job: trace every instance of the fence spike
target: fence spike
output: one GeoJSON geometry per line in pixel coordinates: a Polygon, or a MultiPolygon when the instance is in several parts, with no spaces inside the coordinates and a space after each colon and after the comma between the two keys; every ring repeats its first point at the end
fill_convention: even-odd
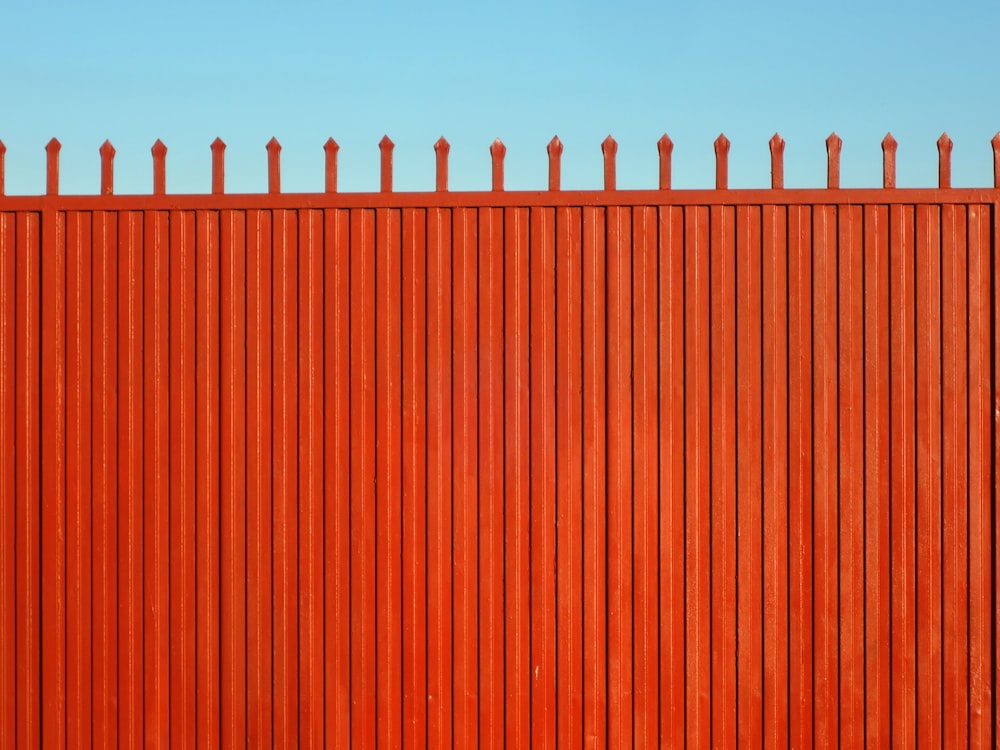
{"type": "Polygon", "coordinates": [[[714,148],[716,156],[716,189],[723,190],[728,188],[728,157],[731,145],[730,141],[724,134],[720,134],[714,143],[714,148]]]}
{"type": "Polygon", "coordinates": [[[667,190],[671,189],[671,161],[674,144],[668,135],[664,133],[657,142],[657,148],[659,155],[659,189],[663,190],[667,190]]]}
{"type": "Polygon", "coordinates": [[[392,164],[394,142],[385,134],[379,143],[379,147],[381,154],[381,192],[392,192],[393,171],[392,164]]]}
{"type": "Polygon", "coordinates": [[[834,131],[826,140],[828,159],[828,189],[836,189],[840,187],[840,158],[842,147],[842,140],[834,131]]]}
{"type": "Polygon", "coordinates": [[[448,190],[448,157],[450,150],[450,143],[442,136],[434,143],[434,148],[436,156],[436,191],[440,192],[444,192],[448,190]]]}
{"type": "Polygon", "coordinates": [[[954,144],[946,132],[941,135],[937,141],[937,145],[939,153],[939,188],[951,188],[951,156],[954,144]]]}
{"type": "Polygon", "coordinates": [[[113,177],[114,159],[116,151],[109,140],[105,140],[99,150],[101,158],[101,187],[100,191],[101,195],[113,195],[113,177]]]}
{"type": "Polygon", "coordinates": [[[604,190],[609,191],[616,190],[616,158],[618,145],[614,138],[609,134],[601,144],[601,148],[604,158],[604,190]]]}
{"type": "Polygon", "coordinates": [[[168,149],[161,139],[157,139],[151,149],[153,161],[153,195],[163,195],[166,191],[165,162],[166,154],[168,149]]]}
{"type": "Polygon", "coordinates": [[[547,151],[549,158],[549,191],[559,191],[561,183],[561,156],[563,152],[563,145],[558,136],[554,136],[547,146],[547,151]]]}
{"type": "Polygon", "coordinates": [[[1000,188],[1000,131],[991,140],[994,157],[994,188],[1000,188]]]}
{"type": "Polygon", "coordinates": [[[0,140],[0,195],[4,195],[5,186],[4,183],[4,164],[6,149],[6,147],[2,140],[0,140]]]}
{"type": "Polygon", "coordinates": [[[224,156],[226,145],[218,136],[211,144],[212,156],[212,194],[219,194],[224,193],[224,179],[225,175],[224,162],[224,156]]]}
{"type": "Polygon", "coordinates": [[[501,139],[497,138],[491,145],[489,150],[492,158],[492,190],[497,191],[504,191],[504,163],[506,152],[506,148],[501,139]]]}
{"type": "Polygon", "coordinates": [[[331,136],[324,145],[324,151],[326,156],[325,169],[325,188],[326,192],[331,193],[337,192],[337,160],[339,149],[339,145],[331,136]]]}
{"type": "Polygon", "coordinates": [[[769,147],[771,155],[771,175],[772,189],[784,189],[783,156],[786,143],[784,139],[776,132],[769,141],[769,147]]]}
{"type": "Polygon", "coordinates": [[[281,146],[276,137],[272,137],[266,145],[268,161],[268,192],[272,194],[277,194],[281,192],[280,187],[280,158],[281,146]]]}
{"type": "Polygon", "coordinates": [[[45,148],[47,155],[47,168],[46,193],[49,195],[58,195],[59,191],[59,155],[61,148],[61,144],[54,136],[48,143],[45,148]]]}
{"type": "Polygon", "coordinates": [[[883,151],[883,187],[887,189],[894,189],[896,186],[896,156],[898,143],[889,131],[884,138],[881,143],[883,151]]]}

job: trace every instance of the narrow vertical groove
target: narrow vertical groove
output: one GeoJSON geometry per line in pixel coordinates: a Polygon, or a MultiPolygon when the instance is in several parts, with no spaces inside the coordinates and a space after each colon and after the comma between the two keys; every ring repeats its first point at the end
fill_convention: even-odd
{"type": "MultiPolygon", "coordinates": [[[[9,446],[0,456],[0,736],[13,743],[17,737],[17,649],[16,626],[19,602],[16,583],[16,465],[16,359],[18,353],[15,346],[16,326],[19,315],[16,303],[16,256],[15,229],[17,213],[0,211],[0,445],[9,446]]],[[[0,143],[0,195],[2,191],[3,147],[0,143]]]]}

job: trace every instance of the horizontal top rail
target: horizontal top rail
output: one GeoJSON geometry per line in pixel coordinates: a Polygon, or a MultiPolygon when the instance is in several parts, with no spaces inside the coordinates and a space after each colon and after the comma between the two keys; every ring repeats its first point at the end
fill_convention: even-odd
{"type": "MultiPolygon", "coordinates": [[[[720,201],[719,193],[728,192],[729,156],[732,144],[723,133],[713,143],[716,158],[714,204],[720,201]]],[[[835,132],[826,139],[827,163],[827,191],[840,190],[842,140],[835,132]]],[[[281,194],[281,145],[275,137],[266,143],[268,184],[266,195],[273,197],[281,194]]],[[[600,145],[603,156],[604,185],[602,195],[617,193],[616,166],[618,144],[610,134],[600,145]]],[[[225,195],[225,142],[218,138],[211,143],[211,196],[225,195]]],[[[632,191],[645,193],[671,191],[671,168],[674,143],[665,133],[656,143],[659,161],[659,191],[632,191]]],[[[380,195],[393,194],[393,156],[395,144],[385,135],[378,144],[380,152],[380,195]]],[[[46,146],[46,196],[59,196],[59,158],[62,144],[54,137],[46,146]]],[[[784,140],[777,132],[768,142],[771,158],[771,191],[784,190],[784,140]]],[[[951,190],[951,162],[953,142],[946,132],[936,142],[938,153],[938,190],[951,190]]],[[[561,165],[563,145],[557,135],[547,144],[548,168],[548,193],[561,193],[561,165]]],[[[153,173],[152,196],[166,196],[166,167],[167,147],[160,139],[152,145],[153,173]]],[[[881,143],[883,154],[883,191],[896,189],[896,161],[898,142],[889,132],[881,143]]],[[[114,160],[117,150],[106,140],[99,149],[101,161],[100,196],[114,196],[114,160]]],[[[434,193],[448,193],[449,142],[442,136],[434,145],[436,167],[434,193]]],[[[338,194],[337,162],[340,146],[330,137],[323,146],[325,157],[325,192],[314,195],[338,194]]],[[[507,149],[499,138],[489,146],[492,165],[492,190],[485,194],[504,193],[504,163],[507,149]]],[[[994,189],[1000,189],[1000,132],[990,140],[993,153],[994,189]]],[[[4,175],[5,145],[0,140],[0,201],[6,202],[4,175]]],[[[533,205],[547,201],[536,198],[544,192],[522,191],[520,195],[533,197],[533,205]]],[[[483,192],[462,194],[476,197],[476,204],[491,203],[482,199],[483,192]]],[[[367,202],[366,193],[353,194],[353,201],[367,202]]],[[[599,191],[578,191],[576,195],[594,195],[599,191]]],[[[733,194],[757,194],[758,188],[733,194]]],[[[815,189],[806,189],[809,195],[815,195],[815,189]]],[[[609,199],[605,197],[596,202],[607,203],[609,199]]],[[[816,203],[815,197],[802,202],[816,203]]],[[[563,205],[562,198],[553,204],[563,205]]],[[[696,189],[689,193],[705,193],[696,189]]],[[[861,192],[874,190],[862,187],[861,192]]]]}

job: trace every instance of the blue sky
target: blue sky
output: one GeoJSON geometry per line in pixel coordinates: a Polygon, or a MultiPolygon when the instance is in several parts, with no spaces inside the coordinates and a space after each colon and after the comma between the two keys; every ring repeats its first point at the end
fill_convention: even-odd
{"type": "Polygon", "coordinates": [[[282,185],[284,192],[315,192],[323,189],[323,142],[332,135],[340,144],[340,190],[367,191],[378,188],[378,142],[385,132],[395,141],[395,189],[428,190],[434,187],[434,141],[443,134],[451,143],[451,189],[488,189],[490,182],[489,144],[498,136],[507,144],[507,189],[542,189],[547,182],[546,144],[555,133],[564,141],[563,188],[599,188],[603,179],[600,143],[609,132],[619,141],[618,183],[621,188],[653,188],[657,179],[656,139],[665,131],[674,139],[674,187],[707,188],[714,186],[713,140],[722,131],[732,140],[730,183],[734,188],[769,186],[768,138],[777,130],[786,138],[785,185],[804,187],[825,185],[825,137],[835,129],[844,141],[842,183],[846,188],[881,185],[881,139],[890,129],[899,141],[898,184],[906,187],[936,186],[936,139],[945,129],[955,141],[953,183],[957,186],[992,186],[991,138],[1000,128],[1000,2],[985,0],[952,3],[782,0],[763,2],[521,0],[414,3],[398,2],[142,2],[6,0],[0,19],[0,138],[6,145],[7,194],[43,193],[45,144],[53,135],[61,140],[62,193],[97,193],[100,144],[109,138],[116,148],[116,192],[146,193],[151,191],[151,145],[159,137],[168,145],[167,192],[208,192],[210,185],[210,143],[217,135],[227,142],[227,191],[262,192],[266,189],[266,142],[275,135],[282,144],[282,185]]]}

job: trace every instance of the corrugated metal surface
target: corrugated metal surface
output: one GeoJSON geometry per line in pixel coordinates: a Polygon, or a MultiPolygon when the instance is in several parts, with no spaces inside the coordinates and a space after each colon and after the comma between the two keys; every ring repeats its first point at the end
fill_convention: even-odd
{"type": "Polygon", "coordinates": [[[996,582],[998,238],[996,193],[836,191],[735,193],[585,193],[335,198],[238,197],[114,199],[8,199],[0,208],[0,733],[4,747],[165,744],[362,747],[693,746],[911,745],[992,747],[996,736],[996,582]]]}

